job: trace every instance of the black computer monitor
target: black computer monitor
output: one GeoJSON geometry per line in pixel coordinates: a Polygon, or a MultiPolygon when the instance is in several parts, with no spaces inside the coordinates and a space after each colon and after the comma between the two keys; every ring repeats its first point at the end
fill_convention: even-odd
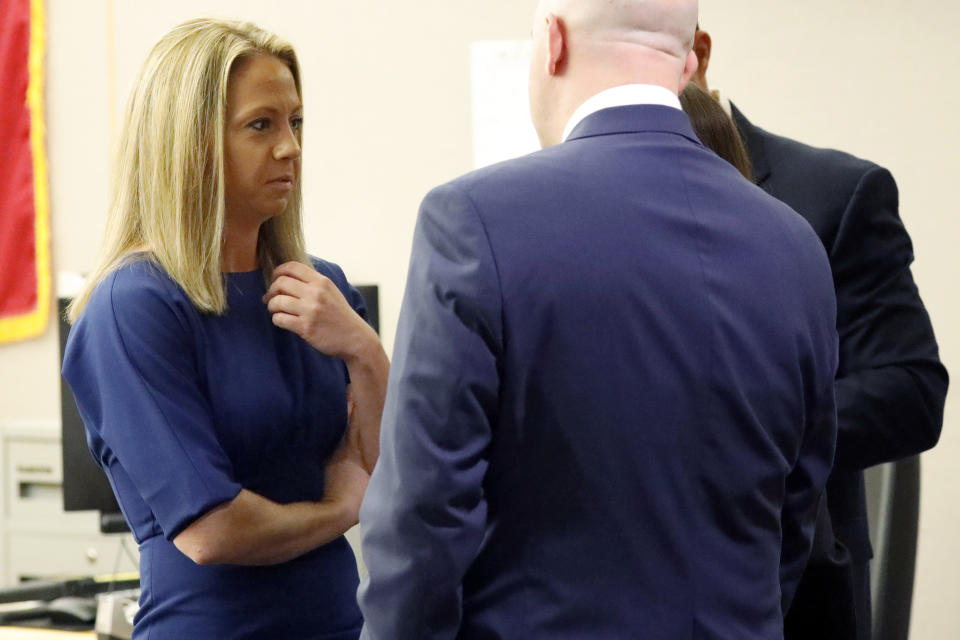
{"type": "MultiPolygon", "coordinates": [[[[87,447],[84,427],[69,386],[61,378],[61,413],[64,510],[69,511],[94,510],[101,512],[101,529],[105,531],[125,528],[118,504],[105,475],[94,461],[87,447]]],[[[65,314],[70,298],[58,298],[58,310],[60,341],[60,361],[62,365],[65,346],[70,329],[65,314]]]]}
{"type": "MultiPolygon", "coordinates": [[[[63,489],[64,509],[68,511],[89,510],[99,511],[101,515],[101,530],[105,532],[125,531],[126,527],[117,502],[105,475],[92,458],[87,447],[85,430],[69,386],[61,379],[62,458],[63,462],[63,489]]],[[[360,285],[356,287],[367,304],[369,322],[379,334],[379,294],[377,285],[360,285]]],[[[58,298],[58,307],[61,365],[70,326],[66,320],[65,310],[71,299],[58,298]]]]}
{"type": "Polygon", "coordinates": [[[366,303],[368,320],[371,325],[379,335],[379,294],[378,285],[356,285],[357,290],[361,295],[366,303]]]}

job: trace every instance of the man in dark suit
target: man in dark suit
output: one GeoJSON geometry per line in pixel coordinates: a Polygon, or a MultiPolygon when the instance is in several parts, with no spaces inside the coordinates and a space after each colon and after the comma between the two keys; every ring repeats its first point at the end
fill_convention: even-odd
{"type": "Polygon", "coordinates": [[[425,640],[449,638],[604,640],[702,638],[749,640],[782,639],[782,618],[809,553],[816,510],[833,456],[836,420],[833,390],[837,353],[833,288],[827,258],[813,231],[797,214],[747,181],[697,140],[676,96],[696,67],[691,49],[696,18],[696,0],[543,0],[537,10],[531,78],[531,112],[545,150],[469,174],[432,191],[421,205],[388,388],[379,458],[360,514],[363,554],[370,571],[359,592],[366,640],[425,640]]]}
{"type": "MultiPolygon", "coordinates": [[[[912,243],[898,215],[898,191],[891,174],[879,166],[838,151],[818,149],[767,132],[751,124],[736,107],[714,92],[731,114],[741,133],[751,158],[756,184],[807,218],[829,254],[837,297],[840,358],[836,385],[839,429],[835,466],[827,485],[827,508],[818,523],[815,551],[786,621],[787,638],[853,638],[869,640],[871,619],[869,562],[872,555],[867,520],[863,470],[871,466],[917,454],[934,446],[940,434],[948,377],[939,359],[932,327],[911,275],[912,243]]],[[[694,48],[700,65],[693,81],[709,92],[707,77],[712,42],[708,32],[698,29],[694,48]]]]}

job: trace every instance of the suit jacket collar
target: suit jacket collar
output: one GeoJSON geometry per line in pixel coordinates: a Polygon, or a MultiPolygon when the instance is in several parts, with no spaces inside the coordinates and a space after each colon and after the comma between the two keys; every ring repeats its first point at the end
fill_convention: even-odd
{"type": "Polygon", "coordinates": [[[740,133],[749,154],[753,169],[755,183],[760,187],[770,177],[771,171],[769,161],[767,157],[764,137],[767,133],[750,123],[738,108],[731,102],[732,117],[740,133]]]}
{"type": "Polygon", "coordinates": [[[659,105],[628,105],[603,109],[588,116],[575,127],[568,138],[567,142],[590,137],[625,133],[656,132],[676,133],[700,144],[692,128],[688,117],[682,110],[659,105]]]}

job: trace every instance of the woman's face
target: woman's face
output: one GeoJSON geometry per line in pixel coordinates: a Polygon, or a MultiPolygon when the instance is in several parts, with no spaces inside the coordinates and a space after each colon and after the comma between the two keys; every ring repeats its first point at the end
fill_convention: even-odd
{"type": "Polygon", "coordinates": [[[227,224],[232,226],[257,228],[265,221],[284,212],[289,203],[300,176],[300,153],[302,118],[302,106],[291,71],[283,61],[270,55],[257,55],[239,62],[230,73],[224,145],[227,224]]]}

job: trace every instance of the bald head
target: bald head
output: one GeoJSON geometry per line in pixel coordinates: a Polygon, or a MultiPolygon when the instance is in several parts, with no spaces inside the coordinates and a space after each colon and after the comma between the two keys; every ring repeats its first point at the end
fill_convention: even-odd
{"type": "Polygon", "coordinates": [[[663,87],[677,94],[683,89],[696,68],[696,56],[691,54],[698,16],[698,0],[539,0],[533,30],[534,44],[530,84],[532,116],[543,146],[557,143],[567,119],[580,104],[593,95],[608,88],[628,84],[651,84],[663,87]]]}
{"type": "Polygon", "coordinates": [[[570,39],[574,41],[615,44],[620,43],[644,47],[683,60],[691,50],[698,17],[698,0],[542,0],[539,11],[555,15],[565,23],[570,39]]]}

